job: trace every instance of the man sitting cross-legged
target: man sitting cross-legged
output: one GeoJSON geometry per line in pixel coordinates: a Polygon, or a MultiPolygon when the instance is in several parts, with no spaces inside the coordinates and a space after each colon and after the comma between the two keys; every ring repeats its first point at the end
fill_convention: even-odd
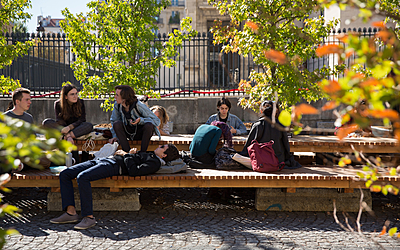
{"type": "Polygon", "coordinates": [[[165,165],[165,161],[168,162],[179,158],[179,152],[175,145],[171,144],[167,144],[159,147],[152,152],[136,152],[136,149],[131,149],[129,153],[122,150],[118,150],[115,155],[108,158],[102,158],[98,160],[92,160],[75,165],[62,171],[59,176],[62,201],[62,209],[67,212],[58,217],[49,221],[56,224],[77,222],[79,217],[76,212],[72,179],[77,178],[78,187],[80,195],[82,221],[73,227],[76,229],[86,229],[95,225],[96,221],[93,215],[93,208],[91,182],[97,180],[109,177],[121,175],[138,176],[152,174],[158,171],[161,165],[165,165]]]}

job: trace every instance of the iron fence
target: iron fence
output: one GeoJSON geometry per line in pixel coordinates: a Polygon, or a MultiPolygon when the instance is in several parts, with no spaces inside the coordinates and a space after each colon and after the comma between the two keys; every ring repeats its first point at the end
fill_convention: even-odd
{"type": "MultiPolygon", "coordinates": [[[[221,54],[222,45],[214,44],[212,34],[203,33],[191,39],[183,41],[182,47],[178,49],[179,55],[174,58],[176,65],[170,68],[161,66],[156,77],[158,83],[153,89],[163,96],[186,96],[195,94],[200,96],[221,95],[222,91],[226,95],[236,95],[240,92],[236,90],[241,79],[248,79],[251,71],[255,70],[259,72],[263,70],[261,66],[254,64],[251,54],[245,57],[235,53],[221,54]]],[[[70,44],[66,38],[65,34],[6,34],[9,44],[19,41],[40,38],[41,43],[36,43],[29,51],[27,55],[15,59],[12,64],[0,70],[0,74],[19,80],[22,86],[30,89],[35,96],[55,93],[48,96],[59,96],[55,92],[61,89],[62,83],[68,81],[81,88],[81,85],[75,78],[70,66],[75,60],[75,56],[71,51],[70,44]]],[[[310,57],[305,63],[305,67],[311,71],[326,66],[333,67],[338,61],[337,55],[330,55],[320,58],[310,57]]],[[[370,28],[350,30],[360,33],[361,37],[372,37],[378,30],[370,28]]],[[[324,43],[341,43],[334,36],[351,31],[343,29],[334,32],[326,39],[324,43]]],[[[167,34],[159,35],[154,42],[164,42],[168,40],[167,34]]],[[[347,59],[348,66],[354,60],[354,56],[347,59]]],[[[93,51],[99,48],[94,46],[93,51]]]]}

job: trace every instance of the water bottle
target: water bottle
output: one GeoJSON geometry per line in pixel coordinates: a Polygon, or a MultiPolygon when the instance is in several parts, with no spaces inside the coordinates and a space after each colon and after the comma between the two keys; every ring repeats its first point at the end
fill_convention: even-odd
{"type": "Polygon", "coordinates": [[[66,153],[66,167],[68,167],[68,168],[72,166],[73,162],[73,160],[72,153],[68,152],[70,153],[66,153]]]}

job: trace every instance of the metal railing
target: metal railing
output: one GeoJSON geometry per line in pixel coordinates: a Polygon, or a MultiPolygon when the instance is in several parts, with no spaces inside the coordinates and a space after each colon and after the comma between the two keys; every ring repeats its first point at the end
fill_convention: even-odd
{"type": "MultiPolygon", "coordinates": [[[[224,54],[220,52],[223,45],[214,45],[212,34],[203,33],[189,40],[184,40],[181,48],[178,49],[179,55],[174,58],[176,63],[175,67],[169,68],[161,66],[156,77],[158,83],[153,89],[162,95],[185,96],[193,95],[193,91],[199,96],[221,95],[221,91],[236,90],[241,79],[249,80],[251,70],[262,71],[262,67],[253,63],[252,56],[243,57],[235,53],[224,54]]],[[[35,96],[51,93],[60,90],[63,82],[69,81],[79,87],[80,83],[76,80],[70,66],[76,59],[70,48],[70,44],[66,39],[65,34],[6,34],[9,44],[19,40],[26,40],[40,37],[41,42],[32,47],[27,55],[15,59],[11,65],[0,70],[0,74],[19,80],[22,86],[30,89],[35,96]]],[[[311,71],[324,66],[333,66],[338,60],[336,55],[330,55],[320,58],[310,57],[305,63],[305,67],[311,71]]],[[[378,30],[369,28],[353,30],[360,33],[362,37],[372,37],[378,30]]],[[[324,43],[340,43],[334,35],[345,33],[350,30],[333,31],[331,36],[324,43]]],[[[163,43],[168,40],[167,34],[159,35],[154,41],[163,43]]],[[[239,91],[232,91],[224,94],[229,95],[237,95],[239,91]]],[[[348,66],[354,60],[354,56],[347,59],[348,66]]],[[[95,45],[93,51],[99,50],[95,45]]],[[[55,94],[49,96],[59,96],[55,94]]]]}

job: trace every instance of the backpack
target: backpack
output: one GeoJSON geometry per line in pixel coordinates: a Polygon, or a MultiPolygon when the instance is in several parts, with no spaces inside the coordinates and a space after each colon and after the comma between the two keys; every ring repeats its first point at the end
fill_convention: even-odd
{"type": "Polygon", "coordinates": [[[280,163],[272,147],[275,141],[271,140],[270,142],[263,143],[259,143],[255,140],[253,140],[251,145],[248,147],[248,151],[251,161],[253,171],[260,172],[265,172],[263,173],[269,172],[280,171],[285,165],[284,161],[280,163]]]}
{"type": "Polygon", "coordinates": [[[241,164],[231,158],[237,153],[234,149],[227,147],[223,147],[219,149],[218,149],[216,154],[215,157],[215,161],[216,169],[221,170],[232,170],[241,169],[245,168],[241,164]]]}

